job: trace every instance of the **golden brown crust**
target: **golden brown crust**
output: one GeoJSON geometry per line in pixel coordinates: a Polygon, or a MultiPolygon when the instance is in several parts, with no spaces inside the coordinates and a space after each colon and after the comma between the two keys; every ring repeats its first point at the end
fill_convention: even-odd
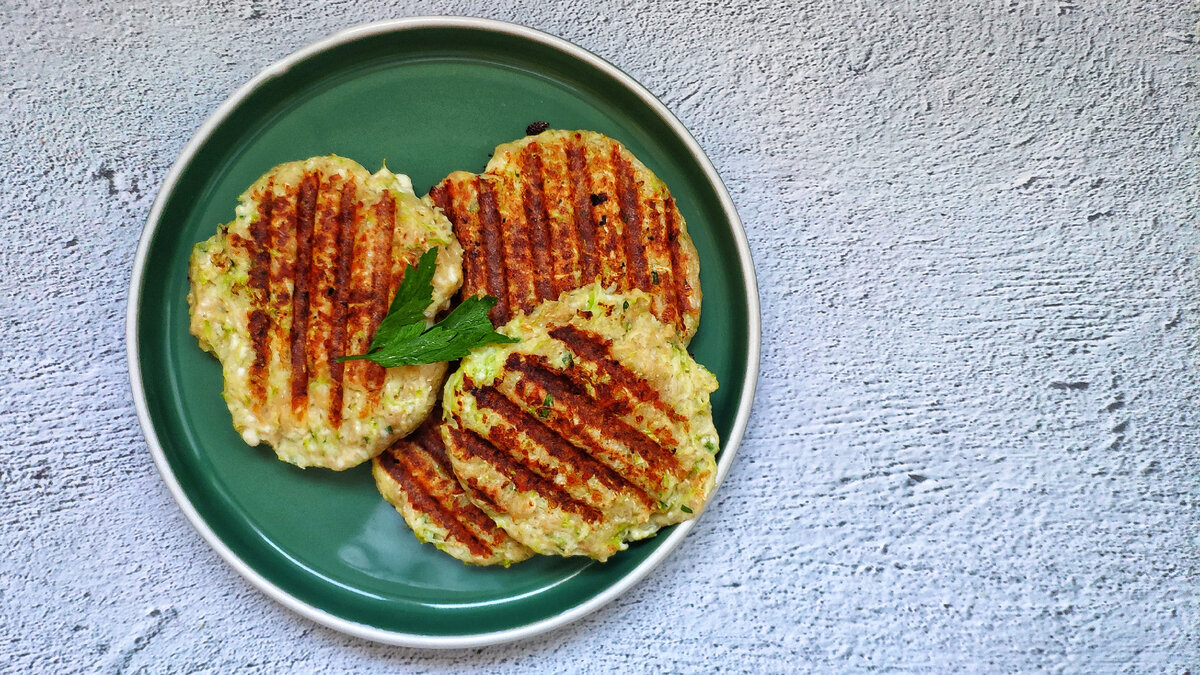
{"type": "Polygon", "coordinates": [[[189,268],[191,328],[202,346],[221,358],[225,379],[225,396],[236,429],[251,446],[263,441],[272,445],[281,459],[300,465],[344,469],[377,455],[393,440],[416,427],[432,407],[445,363],[385,369],[368,362],[339,363],[339,356],[365,353],[407,266],[435,244],[439,249],[434,298],[427,317],[442,308],[461,282],[461,252],[448,221],[413,195],[406,179],[385,171],[372,175],[352,160],[330,156],[278,165],[243,193],[234,222],[221,226],[214,237],[196,245],[189,268]]]}
{"type": "Polygon", "coordinates": [[[518,313],[528,313],[542,301],[555,299],[562,293],[600,280],[604,286],[620,291],[638,288],[652,295],[654,316],[675,327],[686,342],[694,335],[699,320],[700,300],[698,258],[678,209],[666,186],[621,144],[596,132],[550,130],[498,147],[484,175],[454,172],[430,191],[429,200],[442,209],[453,224],[465,254],[463,296],[488,294],[500,298],[490,317],[501,326],[518,313]]]}
{"type": "Polygon", "coordinates": [[[394,443],[374,461],[373,470],[380,492],[400,513],[421,541],[433,543],[441,550],[464,562],[479,565],[507,565],[526,559],[534,553],[515,541],[483,511],[473,503],[452,473],[439,430],[440,416],[437,411],[411,435],[394,443]]]}
{"type": "Polygon", "coordinates": [[[652,316],[651,299],[646,293],[611,294],[595,285],[563,294],[558,301],[543,303],[533,313],[516,317],[499,331],[521,338],[519,343],[490,346],[473,352],[449,379],[444,397],[443,439],[455,473],[476,503],[514,537],[540,554],[586,555],[603,560],[627,544],[699,512],[712,487],[717,446],[708,395],[716,387],[713,376],[689,358],[675,329],[652,316]]]}

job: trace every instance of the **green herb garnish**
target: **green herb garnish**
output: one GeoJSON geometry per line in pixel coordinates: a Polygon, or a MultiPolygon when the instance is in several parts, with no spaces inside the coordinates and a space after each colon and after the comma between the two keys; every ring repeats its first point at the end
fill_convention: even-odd
{"type": "Polygon", "coordinates": [[[686,513],[690,514],[694,513],[692,509],[686,505],[681,505],[681,510],[686,513]]]}
{"type": "Polygon", "coordinates": [[[497,303],[497,298],[489,296],[467,298],[441,321],[431,326],[426,326],[424,312],[432,300],[432,281],[436,268],[437,247],[424,252],[416,267],[408,266],[387,314],[377,329],[366,354],[339,357],[338,361],[370,360],[384,367],[423,364],[456,359],[467,355],[472,348],[493,343],[513,343],[519,340],[495,332],[487,313],[497,303]]]}

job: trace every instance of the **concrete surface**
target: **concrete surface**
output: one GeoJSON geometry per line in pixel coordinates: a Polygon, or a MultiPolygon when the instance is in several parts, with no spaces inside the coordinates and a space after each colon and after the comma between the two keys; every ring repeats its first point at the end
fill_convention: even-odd
{"type": "Polygon", "coordinates": [[[525,671],[660,672],[940,671],[1195,672],[1200,662],[1198,348],[1197,205],[1197,13],[1195,3],[1080,0],[991,0],[984,2],[659,3],[631,0],[519,6],[510,2],[99,2],[62,5],[8,0],[0,7],[4,246],[0,251],[0,323],[4,324],[0,467],[0,669],[15,672],[260,672],[525,671]],[[587,619],[527,643],[443,653],[378,646],[316,626],[267,599],[220,561],[187,523],[157,476],[138,428],[126,379],[122,317],[136,242],[160,181],[188,138],[222,100],[263,66],[337,29],[371,20],[434,13],[479,15],[520,22],[568,38],[616,63],[661,96],[697,137],[725,178],[746,223],[760,278],[764,328],[763,374],[750,429],[727,483],[680,551],[633,591],[587,619]]]}

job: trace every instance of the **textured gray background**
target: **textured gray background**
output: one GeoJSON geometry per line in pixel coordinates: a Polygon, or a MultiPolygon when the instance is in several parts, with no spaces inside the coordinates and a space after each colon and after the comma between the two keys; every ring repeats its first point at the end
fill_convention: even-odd
{"type": "Polygon", "coordinates": [[[98,2],[67,6],[5,0],[0,11],[1,178],[0,319],[4,332],[0,386],[0,669],[51,671],[418,671],[576,669],[598,672],[903,670],[1195,672],[1200,659],[1200,528],[1197,238],[1197,11],[1193,3],[1032,0],[942,3],[823,0],[777,7],[739,3],[565,2],[557,9],[479,2],[98,2]],[[759,276],[764,324],[762,376],[750,429],[728,480],[684,545],[636,589],[587,619],[528,642],[452,653],[377,646],[318,626],[270,601],[229,569],[188,525],[157,475],[137,425],[127,381],[123,336],[124,303],[137,240],[160,182],[188,138],[223,99],[265,65],[335,30],[371,20],[440,12],[514,20],[562,36],[614,62],[659,95],[693,132],[722,174],[745,221],[759,276]]]}

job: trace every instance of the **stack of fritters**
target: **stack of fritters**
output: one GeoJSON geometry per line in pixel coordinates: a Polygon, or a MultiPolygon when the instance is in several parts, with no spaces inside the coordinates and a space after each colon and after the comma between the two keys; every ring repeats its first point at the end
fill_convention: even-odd
{"type": "Polygon", "coordinates": [[[468,563],[509,565],[537,553],[607,558],[631,542],[699,513],[714,484],[718,443],[708,400],[717,380],[686,353],[698,325],[701,299],[698,255],[667,186],[618,142],[595,132],[550,130],[498,147],[482,175],[454,172],[419,200],[406,177],[383,170],[373,176],[352,160],[331,156],[278,165],[242,194],[235,219],[195,247],[189,270],[191,331],[223,364],[226,400],[236,428],[248,444],[269,443],[281,459],[296,465],[344,469],[372,458],[376,484],[421,539],[468,563]],[[446,363],[387,368],[365,361],[338,362],[338,357],[366,353],[408,266],[434,245],[439,251],[427,321],[443,310],[461,284],[463,297],[489,294],[499,299],[489,315],[497,330],[521,341],[475,348],[445,384],[442,413],[429,418],[445,377],[446,363]]]}
{"type": "Polygon", "coordinates": [[[444,421],[439,430],[456,482],[441,463],[437,481],[396,459],[407,456],[432,458],[433,430],[397,442],[374,465],[379,490],[403,515],[418,536],[465,562],[510,564],[533,552],[563,555],[586,555],[602,560],[632,541],[698,514],[713,484],[717,441],[708,401],[716,379],[688,356],[685,347],[698,326],[701,299],[698,256],[667,187],[617,141],[594,132],[551,130],[497,147],[483,175],[455,172],[433,188],[426,199],[447,214],[464,251],[464,296],[489,294],[499,299],[490,316],[500,332],[522,338],[516,345],[492,345],[474,351],[447,383],[444,421]],[[506,538],[477,528],[484,512],[507,532],[506,538]],[[511,548],[514,539],[529,547],[511,548]]]}

